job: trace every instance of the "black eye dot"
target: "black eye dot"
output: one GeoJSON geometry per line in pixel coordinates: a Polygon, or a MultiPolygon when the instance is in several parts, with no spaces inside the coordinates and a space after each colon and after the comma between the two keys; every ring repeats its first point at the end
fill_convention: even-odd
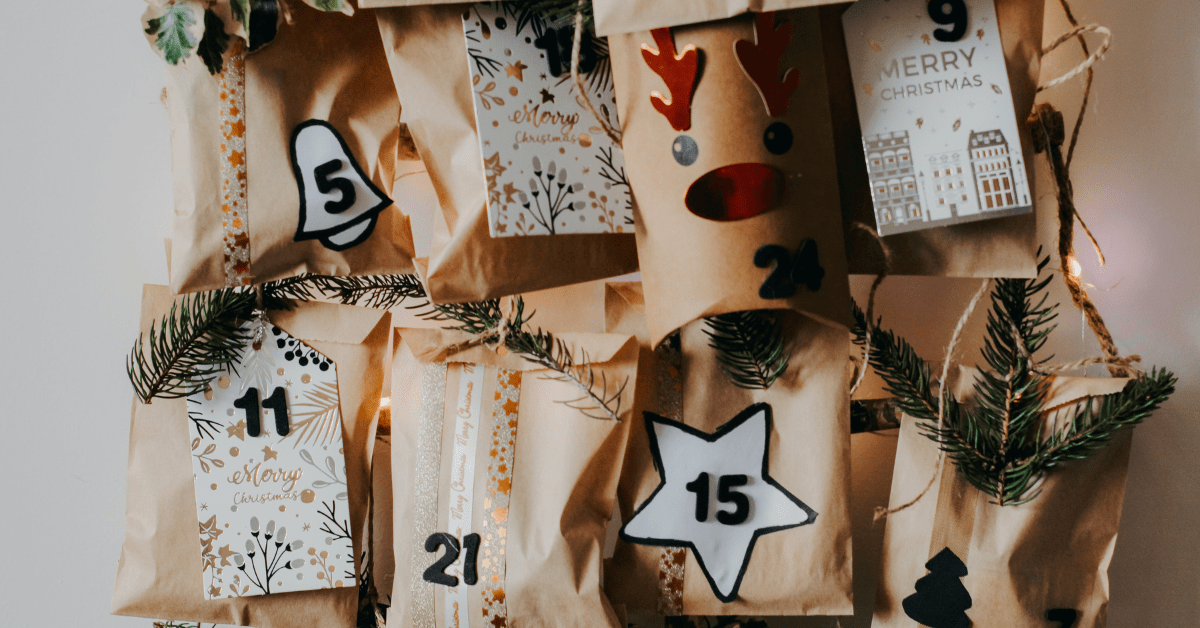
{"type": "Polygon", "coordinates": [[[768,126],[764,134],[763,141],[766,148],[772,153],[777,155],[781,155],[787,152],[793,146],[793,135],[791,129],[786,123],[780,122],[776,122],[768,126]]]}
{"type": "Polygon", "coordinates": [[[674,141],[672,145],[672,153],[675,160],[681,165],[688,166],[694,163],[698,158],[698,145],[693,139],[686,135],[680,135],[674,141]]]}

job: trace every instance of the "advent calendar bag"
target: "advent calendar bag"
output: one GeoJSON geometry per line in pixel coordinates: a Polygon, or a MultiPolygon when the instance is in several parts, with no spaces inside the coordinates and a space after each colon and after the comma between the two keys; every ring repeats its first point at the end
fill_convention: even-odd
{"type": "Polygon", "coordinates": [[[392,437],[396,568],[389,621],[404,626],[483,628],[506,626],[585,628],[622,626],[600,587],[602,554],[632,413],[637,363],[637,343],[627,335],[563,334],[556,336],[581,366],[574,371],[603,393],[618,421],[582,397],[581,388],[512,352],[502,356],[484,345],[453,353],[448,350],[470,338],[465,333],[441,330],[400,329],[397,334],[392,391],[392,437]]]}
{"type": "MultiPolygon", "coordinates": [[[[883,570],[875,603],[875,627],[970,626],[981,628],[1040,628],[1056,625],[1090,628],[1105,626],[1109,594],[1108,571],[1120,522],[1132,435],[1126,430],[1116,435],[1111,442],[1083,459],[1069,461],[1050,470],[1039,486],[1040,494],[1026,504],[1000,506],[966,481],[949,459],[925,496],[910,507],[888,516],[884,535],[883,570]]],[[[915,418],[903,417],[890,498],[891,507],[908,502],[922,492],[936,467],[939,446],[921,430],[915,418]]],[[[1087,378],[1056,376],[1049,386],[1043,419],[1047,426],[1064,425],[1087,403],[1098,409],[1105,396],[1120,392],[1131,380],[1119,378],[1087,378]]],[[[956,394],[969,400],[977,370],[963,368],[958,378],[956,394]]]]}
{"type": "MultiPolygon", "coordinates": [[[[911,42],[923,49],[922,39],[947,28],[927,17],[915,19],[926,3],[917,1],[913,20],[893,20],[898,27],[894,37],[878,42],[882,35],[865,36],[861,30],[843,29],[843,15],[851,10],[867,12],[896,6],[874,1],[822,8],[822,24],[837,156],[837,173],[846,228],[846,249],[851,273],[876,275],[883,267],[883,258],[876,243],[848,229],[855,221],[877,226],[873,189],[883,183],[882,197],[894,197],[908,182],[905,177],[912,176],[913,185],[924,186],[929,206],[946,207],[966,194],[968,200],[985,193],[973,174],[995,175],[996,161],[1012,174],[1010,181],[1025,187],[1016,203],[1029,206],[1034,200],[1035,156],[1025,122],[1033,107],[1040,69],[1044,6],[1040,0],[994,0],[995,21],[969,11],[969,29],[960,47],[981,57],[996,58],[991,46],[983,46],[983,38],[997,35],[1007,73],[1007,91],[1001,85],[1003,76],[981,76],[971,91],[980,98],[966,109],[978,109],[987,98],[1002,98],[1006,107],[1011,107],[1016,137],[1006,139],[1006,145],[968,147],[974,130],[976,139],[987,136],[996,126],[974,128],[962,124],[962,107],[956,104],[941,105],[929,115],[900,116],[905,124],[920,124],[894,134],[917,134],[939,127],[953,128],[959,139],[937,150],[937,168],[926,158],[913,157],[913,168],[886,170],[886,163],[869,172],[864,141],[886,162],[887,152],[902,152],[909,136],[893,138],[895,146],[884,146],[880,133],[863,134],[855,99],[880,97],[877,75],[854,76],[847,52],[879,47],[879,55],[903,56],[894,51],[893,42],[911,42]],[[1003,149],[1003,153],[983,164],[974,164],[970,156],[1003,149]],[[954,177],[949,183],[933,179],[936,170],[954,177]]],[[[886,228],[879,228],[891,253],[891,274],[966,277],[1036,277],[1036,213],[1028,213],[888,234],[886,228]]],[[[972,9],[991,4],[993,0],[970,0],[972,9]]],[[[961,56],[950,57],[963,65],[961,56]]],[[[948,51],[957,55],[958,46],[948,51]]]]}
{"type": "MultiPolygon", "coordinates": [[[[468,47],[484,46],[482,32],[470,36],[479,42],[468,42],[463,19],[476,19],[469,4],[380,9],[376,12],[395,84],[403,105],[403,119],[410,130],[438,196],[441,211],[434,221],[431,251],[422,275],[434,302],[476,301],[630,273],[638,269],[635,248],[631,233],[570,233],[506,237],[489,226],[489,203],[515,206],[562,200],[564,194],[578,191],[581,202],[591,207],[602,202],[577,188],[576,178],[600,169],[600,163],[570,167],[570,180],[558,149],[542,156],[526,177],[504,187],[494,180],[502,171],[526,167],[501,158],[520,130],[484,148],[476,124],[476,91],[489,93],[479,104],[490,112],[502,107],[505,119],[535,109],[531,119],[540,120],[543,114],[553,116],[554,101],[534,90],[517,98],[518,88],[537,83],[547,91],[564,77],[553,77],[545,59],[510,59],[497,52],[499,65],[487,70],[500,75],[473,82],[468,47]],[[508,77],[521,77],[505,90],[496,86],[508,77]],[[551,187],[539,193],[535,179],[551,187]]],[[[579,118],[569,133],[579,144],[590,144],[594,120],[579,118]]],[[[500,36],[502,26],[516,30],[519,20],[509,17],[487,20],[488,36],[500,36]]],[[[570,210],[561,220],[578,221],[582,213],[570,210]]],[[[524,133],[540,137],[541,132],[530,123],[524,133]]],[[[378,2],[392,7],[409,2],[378,2]]]]}
{"type": "Polygon", "coordinates": [[[643,343],[637,399],[617,498],[623,522],[613,558],[606,563],[605,586],[612,600],[634,612],[672,615],[852,615],[849,388],[851,373],[849,332],[792,312],[780,312],[790,366],[767,390],[736,387],[719,365],[703,320],[692,323],[651,351],[639,289],[635,284],[610,284],[606,301],[608,332],[638,333],[643,343]]]}
{"type": "MultiPolygon", "coordinates": [[[[210,404],[243,394],[235,374],[218,379],[209,393],[190,399],[155,399],[150,405],[134,401],[127,480],[126,533],[118,566],[111,608],[118,615],[279,628],[301,625],[328,628],[356,627],[370,497],[370,468],[383,375],[391,330],[390,315],[383,311],[311,302],[268,314],[272,327],[265,344],[280,351],[248,358],[239,366],[248,390],[279,384],[277,396],[287,399],[289,433],[279,429],[279,414],[265,390],[253,413],[259,419],[258,434],[237,402],[224,411],[210,404]],[[257,518],[245,523],[248,508],[257,518]],[[251,542],[266,542],[255,550],[251,542]]],[[[173,301],[166,286],[145,287],[141,326],[143,334],[171,309],[173,301]]]]}
{"type": "MultiPolygon", "coordinates": [[[[609,35],[609,45],[629,176],[635,200],[635,224],[651,343],[657,345],[667,334],[698,318],[728,312],[792,308],[829,323],[845,324],[849,319],[849,292],[818,16],[815,8],[746,15],[724,20],[609,35]]],[[[597,10],[635,12],[636,1],[596,1],[597,10]]]]}
{"type": "Polygon", "coordinates": [[[249,54],[241,37],[233,36],[222,60],[222,70],[214,76],[196,56],[167,67],[166,100],[171,128],[175,214],[172,253],[172,292],[183,293],[256,283],[307,273],[350,275],[413,273],[413,246],[408,217],[390,200],[397,152],[407,141],[399,124],[399,107],[373,14],[327,13],[296,3],[270,43],[249,54]]]}

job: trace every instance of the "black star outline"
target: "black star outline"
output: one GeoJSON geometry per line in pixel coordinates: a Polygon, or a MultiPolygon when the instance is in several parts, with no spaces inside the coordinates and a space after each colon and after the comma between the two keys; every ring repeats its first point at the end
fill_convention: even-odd
{"type": "Polygon", "coordinates": [[[773,424],[772,411],[769,404],[761,402],[749,406],[711,434],[648,411],[643,413],[655,469],[660,475],[660,482],[651,495],[639,505],[632,516],[621,527],[618,534],[621,539],[628,543],[644,545],[688,548],[696,559],[715,596],[723,603],[730,603],[736,600],[743,579],[758,539],[764,535],[814,523],[818,514],[770,476],[769,471],[770,438],[773,424]],[[728,596],[721,594],[694,542],[675,539],[640,538],[626,534],[626,526],[647,507],[666,485],[663,463],[657,436],[653,428],[654,422],[671,426],[711,443],[730,433],[761,411],[765,412],[766,425],[761,478],[782,493],[808,515],[807,519],[799,523],[756,529],[748,545],[735,582],[728,596]]]}

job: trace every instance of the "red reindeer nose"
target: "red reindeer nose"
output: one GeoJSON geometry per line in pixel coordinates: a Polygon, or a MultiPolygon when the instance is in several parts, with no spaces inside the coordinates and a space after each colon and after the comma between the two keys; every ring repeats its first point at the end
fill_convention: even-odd
{"type": "Polygon", "coordinates": [[[775,167],[759,163],[739,163],[718,168],[710,171],[692,183],[687,192],[684,202],[691,212],[703,218],[719,221],[734,221],[749,218],[765,212],[775,206],[783,192],[784,177],[775,167]]]}

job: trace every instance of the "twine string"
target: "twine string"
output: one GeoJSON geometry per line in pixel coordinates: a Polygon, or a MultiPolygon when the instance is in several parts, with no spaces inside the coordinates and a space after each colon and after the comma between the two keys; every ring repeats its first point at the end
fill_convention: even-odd
{"type": "Polygon", "coordinates": [[[866,320],[865,331],[865,344],[860,364],[856,365],[857,374],[854,382],[850,389],[851,397],[855,393],[861,384],[869,367],[872,333],[874,326],[874,308],[877,290],[890,271],[891,255],[890,249],[878,234],[876,230],[863,222],[856,221],[852,224],[851,229],[865,232],[877,243],[884,257],[884,263],[882,269],[876,276],[870,288],[865,316],[866,320]]]}
{"type": "Polygon", "coordinates": [[[937,418],[937,433],[938,456],[933,473],[925,487],[911,500],[894,508],[876,507],[873,520],[876,522],[888,516],[908,509],[921,500],[929,491],[941,473],[945,463],[945,452],[942,446],[941,432],[945,424],[945,401],[948,394],[947,381],[952,358],[967,322],[979,303],[990,288],[992,279],[985,279],[967,304],[954,329],[943,361],[939,384],[939,396],[937,418]]]}
{"type": "Polygon", "coordinates": [[[512,297],[506,297],[500,301],[500,318],[495,327],[484,330],[468,339],[448,345],[445,350],[448,357],[471,348],[485,345],[495,347],[498,352],[504,349],[511,330],[511,323],[510,319],[512,304],[512,297]]]}
{"type": "Polygon", "coordinates": [[[583,19],[583,12],[584,0],[579,1],[580,10],[575,14],[574,31],[570,68],[572,78],[577,91],[577,99],[593,116],[604,131],[616,146],[622,146],[622,137],[619,131],[604,117],[597,111],[588,94],[579,71],[581,45],[584,28],[583,19]]]}

